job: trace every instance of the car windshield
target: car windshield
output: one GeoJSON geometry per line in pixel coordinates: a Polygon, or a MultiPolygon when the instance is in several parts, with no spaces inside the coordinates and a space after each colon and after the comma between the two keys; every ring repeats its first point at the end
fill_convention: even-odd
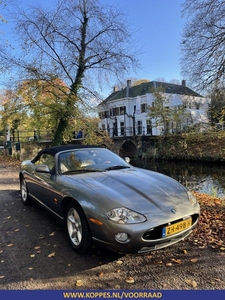
{"type": "Polygon", "coordinates": [[[121,169],[130,168],[130,164],[126,163],[124,159],[107,149],[103,148],[84,148],[86,149],[81,149],[66,151],[59,155],[59,172],[62,174],[85,172],[108,171],[121,169]]]}

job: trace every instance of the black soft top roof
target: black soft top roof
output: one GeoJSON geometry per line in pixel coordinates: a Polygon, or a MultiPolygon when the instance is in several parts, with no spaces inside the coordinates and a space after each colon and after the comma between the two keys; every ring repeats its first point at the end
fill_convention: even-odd
{"type": "Polygon", "coordinates": [[[92,148],[102,148],[104,147],[93,145],[83,145],[69,144],[67,145],[63,145],[55,146],[41,150],[37,155],[32,161],[33,162],[34,162],[39,158],[41,154],[45,153],[50,154],[54,156],[59,152],[67,150],[71,150],[92,148]]]}

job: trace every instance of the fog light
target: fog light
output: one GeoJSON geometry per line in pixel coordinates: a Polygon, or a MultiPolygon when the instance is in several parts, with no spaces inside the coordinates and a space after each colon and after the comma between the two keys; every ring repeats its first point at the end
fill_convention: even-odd
{"type": "Polygon", "coordinates": [[[120,232],[122,233],[117,233],[115,236],[115,240],[121,243],[125,243],[129,241],[128,236],[128,234],[126,233],[120,232]]]}

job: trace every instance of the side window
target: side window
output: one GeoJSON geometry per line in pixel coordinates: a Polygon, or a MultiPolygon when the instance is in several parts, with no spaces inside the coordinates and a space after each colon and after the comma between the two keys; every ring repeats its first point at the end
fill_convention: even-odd
{"type": "Polygon", "coordinates": [[[40,160],[38,160],[34,163],[37,165],[46,165],[48,166],[50,170],[54,167],[54,157],[52,155],[48,154],[42,154],[39,159],[40,160]]]}

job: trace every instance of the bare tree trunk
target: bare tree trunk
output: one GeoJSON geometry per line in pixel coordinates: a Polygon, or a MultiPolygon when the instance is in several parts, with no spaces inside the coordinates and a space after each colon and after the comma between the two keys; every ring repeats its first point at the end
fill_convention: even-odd
{"type": "MultiPolygon", "coordinates": [[[[85,71],[85,54],[86,46],[85,44],[88,19],[86,15],[86,11],[84,8],[83,15],[83,19],[81,29],[81,39],[79,55],[79,61],[78,59],[79,65],[76,74],[75,79],[71,86],[71,93],[72,97],[68,96],[68,99],[66,104],[67,110],[67,114],[64,118],[60,118],[53,142],[54,145],[58,145],[62,144],[63,140],[63,135],[68,126],[69,120],[71,116],[71,112],[75,109],[75,103],[77,99],[78,92],[82,84],[82,79],[84,75],[85,71]]],[[[84,7],[85,9],[85,4],[84,7]]]]}
{"type": "MultiPolygon", "coordinates": [[[[1,47],[0,56],[0,66],[7,70],[13,68],[19,69],[19,77],[23,71],[22,77],[33,82],[34,79],[47,84],[51,89],[42,91],[42,97],[46,97],[46,101],[38,100],[35,93],[29,99],[28,108],[39,122],[37,113],[43,106],[52,122],[48,124],[57,128],[53,140],[54,145],[62,144],[63,140],[67,135],[70,123],[76,115],[83,113],[81,107],[95,95],[99,95],[98,87],[104,87],[106,83],[122,78],[139,65],[138,60],[139,51],[136,47],[132,32],[123,13],[109,5],[103,5],[99,0],[58,0],[56,6],[48,10],[38,6],[26,11],[16,9],[14,14],[16,23],[15,32],[21,42],[22,56],[20,51],[18,56],[8,51],[8,47],[1,47]]],[[[26,93],[29,94],[29,88],[26,93]]]]}

